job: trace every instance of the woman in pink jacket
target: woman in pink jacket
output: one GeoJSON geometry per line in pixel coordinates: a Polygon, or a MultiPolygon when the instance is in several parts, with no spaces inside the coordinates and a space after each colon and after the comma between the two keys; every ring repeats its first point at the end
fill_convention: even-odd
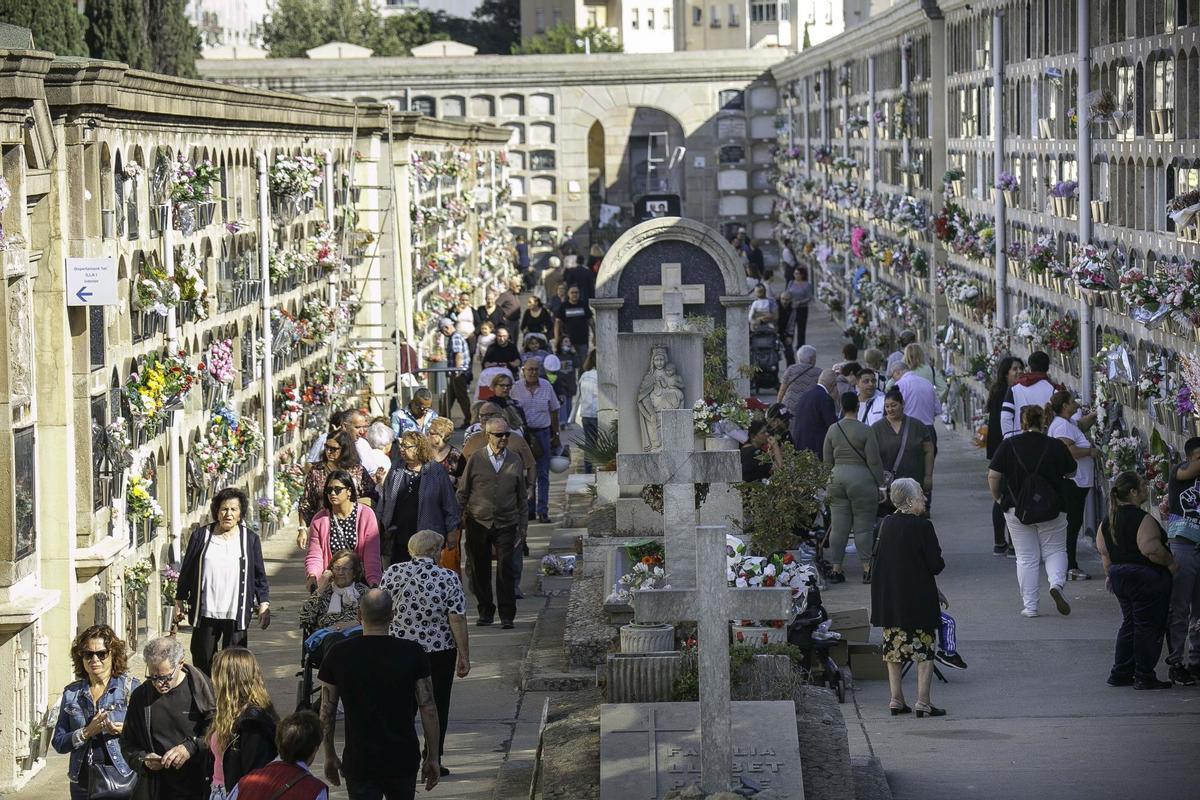
{"type": "Polygon", "coordinates": [[[371,586],[377,586],[382,578],[378,525],[372,510],[357,503],[357,484],[348,472],[339,469],[331,471],[325,481],[322,510],[316,514],[310,525],[306,564],[306,581],[311,592],[328,571],[333,554],[342,550],[351,550],[357,553],[362,561],[367,582],[371,586]]]}

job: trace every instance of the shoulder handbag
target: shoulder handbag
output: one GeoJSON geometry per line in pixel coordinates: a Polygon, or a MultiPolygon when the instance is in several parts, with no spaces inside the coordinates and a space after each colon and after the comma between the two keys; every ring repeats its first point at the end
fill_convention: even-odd
{"type": "Polygon", "coordinates": [[[910,428],[909,422],[909,418],[905,417],[902,427],[901,438],[897,454],[891,469],[884,471],[885,484],[889,486],[894,480],[904,453],[910,428]]]}
{"type": "MultiPolygon", "coordinates": [[[[90,800],[120,800],[132,797],[139,780],[139,774],[131,768],[128,774],[115,765],[95,762],[95,748],[89,743],[87,760],[87,795],[90,800]]],[[[125,676],[126,692],[126,701],[128,701],[130,682],[129,676],[125,676]]]]}
{"type": "MultiPolygon", "coordinates": [[[[870,465],[864,454],[856,447],[846,434],[839,421],[835,424],[842,436],[862,461],[870,472],[870,465]]],[[[885,502],[887,489],[884,487],[877,487],[880,503],[885,502]]]]}

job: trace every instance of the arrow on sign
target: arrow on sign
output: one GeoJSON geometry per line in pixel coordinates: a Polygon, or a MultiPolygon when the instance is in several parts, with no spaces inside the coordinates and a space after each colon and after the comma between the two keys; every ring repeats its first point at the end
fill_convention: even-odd
{"type": "Polygon", "coordinates": [[[81,301],[86,302],[87,298],[91,297],[93,293],[85,286],[77,291],[75,296],[81,301]]]}

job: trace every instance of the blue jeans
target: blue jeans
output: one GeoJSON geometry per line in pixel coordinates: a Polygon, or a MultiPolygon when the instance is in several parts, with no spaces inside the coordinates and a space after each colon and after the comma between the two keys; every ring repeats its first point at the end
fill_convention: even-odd
{"type": "Polygon", "coordinates": [[[1118,679],[1154,680],[1156,667],[1162,651],[1171,597],[1172,577],[1167,571],[1136,564],[1117,564],[1110,568],[1109,575],[1113,592],[1118,599],[1124,619],[1118,633],[1111,677],[1118,679]]]}
{"type": "Polygon", "coordinates": [[[538,430],[528,430],[529,435],[537,439],[541,447],[542,455],[536,459],[537,477],[536,500],[530,502],[530,517],[548,515],[548,503],[551,448],[550,441],[551,437],[550,428],[538,430]]]}
{"type": "Polygon", "coordinates": [[[390,776],[386,778],[371,778],[359,780],[346,779],[347,789],[350,800],[409,800],[414,800],[417,775],[410,772],[390,776]]]}
{"type": "Polygon", "coordinates": [[[573,399],[571,395],[567,394],[558,397],[560,404],[559,419],[565,421],[570,420],[572,411],[573,399]]]}

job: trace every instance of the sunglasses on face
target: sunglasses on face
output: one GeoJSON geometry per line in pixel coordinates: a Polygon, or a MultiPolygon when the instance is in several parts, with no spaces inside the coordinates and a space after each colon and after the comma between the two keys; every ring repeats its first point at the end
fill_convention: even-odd
{"type": "Polygon", "coordinates": [[[496,438],[505,439],[509,438],[510,434],[509,432],[497,433],[493,432],[489,432],[489,436],[495,437],[496,438]]]}
{"type": "Polygon", "coordinates": [[[335,454],[340,453],[341,447],[326,447],[324,451],[328,454],[335,454]]]}
{"type": "Polygon", "coordinates": [[[147,675],[146,677],[149,682],[158,686],[166,686],[171,682],[175,675],[176,671],[172,670],[171,672],[165,675],[147,675]]]}
{"type": "Polygon", "coordinates": [[[340,494],[340,493],[348,490],[348,487],[338,485],[340,486],[330,486],[326,488],[326,494],[331,495],[340,494]]]}
{"type": "Polygon", "coordinates": [[[83,661],[88,661],[94,659],[102,661],[106,660],[109,654],[109,650],[100,650],[96,651],[84,651],[80,654],[83,661]]]}

